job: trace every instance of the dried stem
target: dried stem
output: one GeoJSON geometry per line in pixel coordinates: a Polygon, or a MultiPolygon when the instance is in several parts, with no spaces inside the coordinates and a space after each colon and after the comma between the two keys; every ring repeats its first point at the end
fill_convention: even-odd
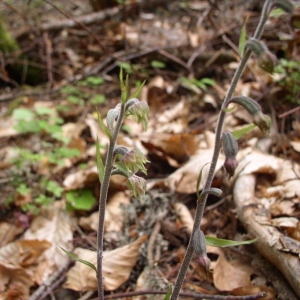
{"type": "MultiPolygon", "coordinates": [[[[252,51],[250,50],[246,50],[233,77],[228,91],[221,108],[218,119],[216,129],[214,150],[212,160],[206,181],[203,190],[210,188],[212,183],[219,155],[221,146],[221,137],[223,125],[226,113],[225,109],[227,106],[229,101],[232,97],[238,82],[241,77],[248,60],[250,58],[252,51]]],[[[171,298],[169,299],[174,300],[178,299],[179,293],[188,269],[191,260],[194,252],[193,245],[193,236],[196,231],[200,226],[204,211],[208,194],[207,194],[199,201],[197,201],[197,205],[193,229],[186,252],[186,253],[179,272],[175,283],[171,298]]],[[[263,8],[261,17],[258,25],[253,38],[259,39],[260,38],[268,16],[270,10],[271,0],[266,0],[263,8]]]]}

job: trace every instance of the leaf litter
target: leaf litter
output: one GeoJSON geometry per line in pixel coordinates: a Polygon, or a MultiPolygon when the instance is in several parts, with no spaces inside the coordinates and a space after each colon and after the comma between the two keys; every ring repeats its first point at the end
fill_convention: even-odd
{"type": "MultiPolygon", "coordinates": [[[[98,31],[110,38],[111,50],[121,42],[119,31],[126,30],[131,47],[139,42],[141,27],[144,31],[141,47],[155,47],[172,46],[180,52],[159,52],[159,57],[168,64],[168,69],[163,71],[152,70],[149,83],[145,85],[141,94],[150,106],[149,129],[145,134],[129,120],[118,143],[138,147],[152,159],[148,173],[148,194],[140,201],[130,198],[125,183],[116,176],[112,177],[105,226],[106,249],[104,253],[105,288],[108,294],[148,288],[168,291],[168,282],[174,282],[193,223],[196,187],[199,170],[211,160],[213,147],[215,114],[228,84],[223,73],[230,74],[235,67],[236,54],[223,42],[225,62],[220,54],[214,56],[215,49],[227,35],[234,40],[239,34],[230,33],[233,23],[243,19],[242,12],[246,9],[238,6],[227,9],[225,0],[218,9],[223,12],[223,19],[217,18],[217,8],[207,18],[202,13],[202,22],[208,22],[209,27],[188,27],[193,20],[185,15],[181,23],[169,16],[162,21],[161,16],[150,13],[138,31],[138,23],[121,28],[107,21],[110,32],[98,31]],[[182,76],[210,77],[214,73],[218,84],[203,91],[198,87],[192,92],[178,80],[182,76]],[[204,53],[194,59],[198,48],[204,53]]],[[[35,96],[23,96],[18,99],[17,106],[34,110],[38,107],[56,109],[59,105],[72,108],[51,117],[63,117],[62,135],[69,140],[66,147],[79,150],[79,157],[64,158],[64,163],[59,165],[52,161],[49,153],[44,153],[40,160],[16,170],[11,162],[11,157],[16,157],[14,145],[26,147],[36,153],[42,152],[42,141],[53,142],[44,131],[40,134],[22,134],[15,129],[16,120],[8,113],[9,105],[1,103],[2,126],[0,132],[1,146],[1,169],[5,174],[0,176],[4,183],[1,204],[11,195],[14,207],[1,211],[0,232],[0,291],[1,299],[29,299],[31,291],[44,285],[52,274],[69,263],[69,257],[60,250],[59,246],[77,254],[81,258],[96,264],[95,235],[97,228],[96,206],[89,211],[67,211],[65,193],[85,188],[91,189],[97,198],[99,186],[96,164],[95,140],[99,138],[103,157],[108,140],[99,128],[95,109],[85,98],[86,106],[71,104],[67,95],[51,96],[51,101],[41,101],[35,96]],[[19,213],[24,205],[33,202],[35,198],[34,188],[17,192],[11,182],[25,174],[29,185],[42,175],[58,180],[64,191],[49,207],[42,207],[36,216],[25,212],[19,213]]],[[[193,260],[185,286],[186,290],[210,294],[227,293],[240,296],[267,291],[266,299],[275,299],[276,295],[284,299],[293,299],[293,294],[264,271],[266,265],[250,263],[261,253],[276,266],[280,260],[280,270],[297,292],[299,268],[299,164],[299,117],[290,118],[285,119],[290,131],[281,128],[289,137],[286,145],[269,141],[270,148],[260,150],[263,138],[253,131],[240,139],[239,166],[235,178],[229,181],[222,167],[224,157],[220,155],[213,185],[225,191],[222,201],[210,196],[203,222],[203,229],[207,235],[236,240],[245,240],[258,237],[257,247],[242,245],[233,249],[207,248],[214,263],[211,281],[207,280],[193,260]],[[256,206],[259,211],[253,208],[252,215],[246,212],[256,206]],[[278,257],[276,261],[272,261],[271,255],[278,257]]],[[[87,50],[78,51],[78,33],[73,31],[74,40],[69,42],[64,36],[54,47],[57,57],[67,57],[71,65],[62,64],[59,60],[53,61],[65,78],[54,83],[59,87],[69,78],[79,76],[84,65],[86,70],[98,65],[99,57],[93,54],[100,47],[89,40],[87,50]],[[55,49],[65,49],[62,54],[55,49]]],[[[278,87],[272,88],[273,78],[256,67],[256,61],[253,57],[245,74],[246,80],[239,82],[237,93],[246,96],[259,96],[266,109],[285,111],[289,106],[285,104],[276,106],[275,100],[268,106],[266,101],[282,99],[278,87]],[[265,95],[268,88],[271,95],[265,95]]],[[[95,271],[77,261],[72,268],[64,272],[66,279],[64,287],[80,292],[97,290],[95,271]]],[[[100,85],[97,92],[85,86],[83,93],[105,93],[109,101],[100,105],[102,118],[118,99],[118,85],[115,73],[102,69],[102,74],[110,79],[109,84],[100,85]]],[[[250,117],[239,108],[229,115],[226,130],[233,131],[248,123],[250,117]]],[[[209,3],[198,6],[192,0],[192,14],[208,10],[209,3]]],[[[275,34],[276,21],[272,20],[269,32],[275,34]]],[[[266,36],[266,39],[277,40],[277,36],[266,36]]],[[[56,140],[51,149],[59,147],[56,140]]],[[[137,59],[138,63],[145,64],[145,60],[137,59]]],[[[204,166],[203,179],[207,170],[204,166]]]]}

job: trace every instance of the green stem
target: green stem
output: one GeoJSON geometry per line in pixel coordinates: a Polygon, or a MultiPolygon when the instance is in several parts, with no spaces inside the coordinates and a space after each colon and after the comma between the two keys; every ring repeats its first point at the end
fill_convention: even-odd
{"type": "Polygon", "coordinates": [[[103,244],[104,228],[105,212],[109,185],[111,173],[113,165],[114,155],[114,150],[117,138],[122,125],[125,113],[125,105],[121,104],[120,112],[117,121],[112,137],[110,141],[105,163],[103,181],[100,188],[99,205],[99,214],[97,244],[97,271],[98,293],[98,300],[104,300],[104,292],[103,279],[102,268],[103,244]]]}
{"type": "MultiPolygon", "coordinates": [[[[221,137],[223,125],[226,113],[225,109],[228,105],[228,101],[231,99],[236,88],[237,84],[241,77],[247,63],[247,62],[251,55],[252,51],[250,50],[246,50],[232,79],[229,89],[225,98],[222,105],[217,122],[215,138],[215,143],[213,155],[208,174],[203,190],[211,187],[212,182],[214,175],[220,151],[221,145],[221,137]]],[[[188,269],[191,260],[194,252],[193,245],[193,236],[195,232],[199,229],[203,215],[208,195],[207,194],[199,201],[197,201],[196,213],[195,213],[193,229],[185,255],[175,283],[171,298],[169,299],[174,300],[178,299],[179,293],[188,269]]],[[[266,0],[262,12],[261,18],[254,35],[254,38],[258,39],[260,38],[268,16],[271,0],[266,0]]]]}

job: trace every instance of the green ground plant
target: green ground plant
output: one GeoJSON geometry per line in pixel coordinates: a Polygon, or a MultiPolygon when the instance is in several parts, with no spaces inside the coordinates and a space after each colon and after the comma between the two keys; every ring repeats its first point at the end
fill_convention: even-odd
{"type": "Polygon", "coordinates": [[[300,62],[298,61],[289,60],[285,59],[280,59],[277,65],[274,70],[274,73],[279,75],[277,80],[275,78],[275,83],[279,85],[281,87],[286,91],[286,100],[298,105],[300,104],[300,62]]]}
{"type": "MultiPolygon", "coordinates": [[[[26,148],[19,147],[15,149],[17,153],[11,162],[15,168],[12,168],[11,177],[14,178],[13,183],[16,193],[22,196],[30,195],[31,201],[21,205],[21,209],[25,212],[29,212],[34,214],[38,213],[40,208],[44,206],[48,206],[62,196],[63,188],[59,183],[51,179],[51,172],[47,175],[37,175],[35,170],[43,161],[47,161],[52,167],[59,166],[64,166],[66,158],[73,158],[80,154],[77,149],[71,149],[67,147],[69,140],[63,136],[61,125],[63,122],[62,118],[57,117],[55,109],[46,107],[36,107],[35,109],[17,108],[11,113],[16,122],[15,129],[23,134],[37,135],[42,140],[39,151],[35,152],[26,148]]],[[[12,203],[13,199],[7,199],[8,204],[12,203]]],[[[76,203],[72,205],[76,207],[76,203]]]]}
{"type": "MultiPolygon", "coordinates": [[[[96,105],[104,103],[106,99],[105,95],[95,92],[95,89],[105,82],[102,76],[92,76],[92,75],[78,82],[77,82],[76,86],[70,84],[65,86],[61,89],[61,93],[66,96],[67,101],[72,104],[81,106],[85,105],[86,101],[90,101],[91,105],[96,105]]],[[[60,108],[63,109],[71,109],[70,107],[60,108]]]]}

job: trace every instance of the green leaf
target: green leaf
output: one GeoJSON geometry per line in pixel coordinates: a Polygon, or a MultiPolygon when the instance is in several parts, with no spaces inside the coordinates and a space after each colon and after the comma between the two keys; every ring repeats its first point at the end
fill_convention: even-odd
{"type": "Polygon", "coordinates": [[[66,197],[66,199],[70,209],[86,210],[90,210],[96,202],[96,200],[91,190],[87,189],[83,189],[79,190],[74,190],[67,192],[66,197]]]}
{"type": "Polygon", "coordinates": [[[59,197],[61,196],[64,189],[55,181],[51,180],[49,180],[46,186],[46,189],[47,191],[52,193],[55,197],[59,197]]]}
{"type": "Polygon", "coordinates": [[[252,124],[248,125],[240,129],[236,130],[233,132],[232,133],[233,137],[237,140],[248,133],[253,130],[256,126],[255,124],[252,124]]]}
{"type": "Polygon", "coordinates": [[[229,107],[222,109],[223,112],[228,113],[233,112],[236,108],[236,106],[233,106],[229,107]]]}
{"type": "Polygon", "coordinates": [[[90,76],[88,77],[84,80],[84,83],[89,86],[96,86],[100,85],[104,83],[104,79],[102,77],[96,76],[90,76]]]}
{"type": "Polygon", "coordinates": [[[26,108],[18,108],[13,111],[12,116],[15,120],[20,120],[29,121],[33,119],[35,115],[34,114],[32,111],[26,108]]]}
{"type": "Polygon", "coordinates": [[[251,244],[257,241],[259,239],[257,238],[246,241],[235,241],[224,239],[214,238],[216,237],[205,236],[206,244],[210,246],[217,247],[228,247],[242,245],[247,244],[251,244]]]}
{"type": "Polygon", "coordinates": [[[171,298],[173,287],[172,289],[172,285],[170,285],[168,291],[168,292],[164,298],[164,300],[169,300],[171,298]]]}
{"type": "Polygon", "coordinates": [[[21,183],[16,190],[17,192],[23,196],[25,196],[25,195],[30,193],[31,191],[31,190],[26,184],[22,183],[21,183]]]}
{"type": "Polygon", "coordinates": [[[108,129],[105,125],[101,116],[100,111],[99,113],[98,108],[96,108],[97,112],[98,120],[99,125],[103,133],[110,139],[112,138],[111,134],[108,129]]]}
{"type": "Polygon", "coordinates": [[[83,104],[82,101],[81,97],[76,95],[69,95],[67,98],[68,101],[73,104],[83,104]]]}
{"type": "Polygon", "coordinates": [[[242,56],[244,52],[246,42],[247,38],[246,24],[248,20],[248,16],[245,20],[243,25],[241,31],[239,39],[239,48],[240,56],[242,56]]]}
{"type": "Polygon", "coordinates": [[[146,80],[144,80],[138,87],[134,93],[129,97],[129,99],[136,98],[137,98],[146,82],[146,80]]]}
{"type": "Polygon", "coordinates": [[[151,65],[153,68],[157,68],[162,69],[166,67],[166,64],[164,62],[155,60],[153,60],[151,61],[151,65]]]}
{"type": "Polygon", "coordinates": [[[269,17],[279,17],[281,16],[286,12],[280,8],[276,8],[274,9],[270,12],[269,17]]]}
{"type": "Polygon", "coordinates": [[[51,115],[55,113],[53,112],[55,112],[53,108],[46,107],[40,106],[41,107],[36,107],[35,110],[38,115],[51,115]]]}
{"type": "Polygon", "coordinates": [[[97,161],[97,165],[99,180],[101,183],[102,185],[104,174],[104,166],[101,155],[100,150],[100,146],[98,138],[97,137],[96,146],[96,153],[97,161]]]}
{"type": "Polygon", "coordinates": [[[93,95],[91,99],[91,103],[94,105],[96,105],[100,104],[105,103],[106,99],[105,95],[101,94],[95,94],[97,95],[93,95]]]}
{"type": "Polygon", "coordinates": [[[95,270],[95,271],[97,275],[97,270],[95,266],[91,263],[85,260],[81,259],[73,253],[70,252],[66,250],[60,246],[59,246],[70,258],[74,260],[84,264],[88,266],[94,270],[95,270]]]}

